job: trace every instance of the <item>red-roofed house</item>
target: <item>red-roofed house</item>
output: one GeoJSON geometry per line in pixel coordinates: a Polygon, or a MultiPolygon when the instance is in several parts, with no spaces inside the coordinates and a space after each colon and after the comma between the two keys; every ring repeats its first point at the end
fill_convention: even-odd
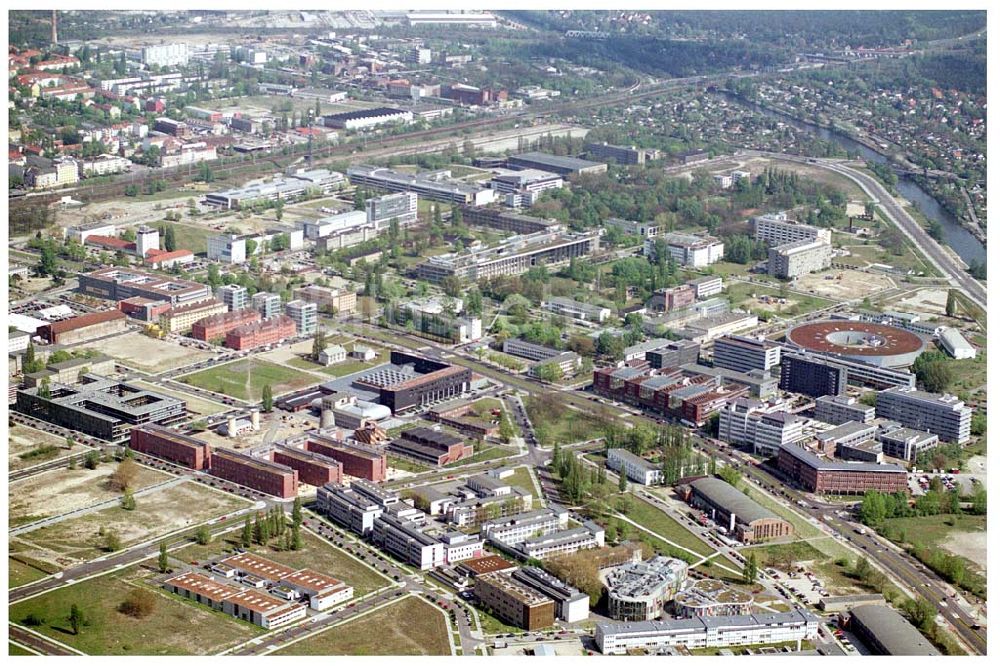
{"type": "Polygon", "coordinates": [[[100,235],[88,235],[83,243],[86,245],[92,245],[115,251],[119,250],[128,252],[135,250],[135,243],[120,238],[100,235]]]}
{"type": "Polygon", "coordinates": [[[185,264],[193,261],[195,257],[192,251],[184,249],[170,251],[154,249],[147,252],[144,262],[154,268],[168,268],[180,264],[185,264]]]}

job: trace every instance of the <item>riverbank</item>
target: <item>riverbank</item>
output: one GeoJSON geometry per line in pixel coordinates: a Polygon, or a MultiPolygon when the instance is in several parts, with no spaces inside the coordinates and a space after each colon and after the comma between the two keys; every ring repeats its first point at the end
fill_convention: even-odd
{"type": "MultiPolygon", "coordinates": [[[[726,89],[718,89],[721,94],[735,102],[759,111],[776,116],[813,129],[822,138],[823,131],[844,141],[853,142],[873,153],[886,162],[908,169],[915,168],[910,158],[901,147],[896,146],[900,151],[894,153],[890,145],[883,146],[880,142],[865,134],[855,134],[846,131],[835,123],[820,123],[812,119],[800,117],[783,110],[767,105],[755,100],[748,100],[737,93],[726,89]],[[898,160],[898,155],[902,155],[903,161],[898,160]]],[[[948,202],[925,183],[921,184],[920,179],[904,176],[902,180],[908,181],[943,211],[947,213],[953,222],[973,237],[977,242],[983,246],[982,253],[985,261],[986,230],[965,214],[957,215],[948,208],[948,202]]],[[[849,155],[850,153],[846,146],[841,145],[849,155]]],[[[963,257],[967,264],[969,257],[963,257]]],[[[926,217],[933,219],[933,214],[926,217]]]]}

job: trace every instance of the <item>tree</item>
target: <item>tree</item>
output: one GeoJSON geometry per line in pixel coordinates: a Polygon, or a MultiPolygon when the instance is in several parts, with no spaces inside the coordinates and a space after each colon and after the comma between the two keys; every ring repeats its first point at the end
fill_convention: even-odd
{"type": "Polygon", "coordinates": [[[203,525],[197,529],[195,536],[196,542],[200,545],[206,545],[211,542],[212,536],[210,531],[207,526],[203,525]]]}
{"type": "Polygon", "coordinates": [[[918,598],[917,600],[907,599],[903,604],[901,608],[905,617],[915,626],[925,633],[932,630],[935,625],[935,620],[937,613],[936,609],[932,603],[922,598],[918,598]]]}
{"type": "Polygon", "coordinates": [[[314,335],[312,350],[312,360],[318,363],[320,359],[320,355],[326,348],[326,334],[320,329],[318,328],[314,335]]]}
{"type": "Polygon", "coordinates": [[[169,563],[166,542],[161,542],[159,546],[158,565],[160,573],[166,573],[169,568],[169,563]]]}
{"type": "Polygon", "coordinates": [[[121,507],[123,510],[130,511],[135,510],[136,506],[136,501],[133,494],[131,490],[127,488],[124,493],[121,502],[121,507]]]}
{"type": "Polygon", "coordinates": [[[297,496],[293,502],[292,513],[292,519],[293,525],[297,527],[297,526],[301,524],[303,520],[302,509],[302,504],[301,499],[297,496]]]}
{"type": "Polygon", "coordinates": [[[957,296],[955,290],[949,290],[946,303],[946,316],[951,317],[955,317],[957,313],[957,296]]]}
{"type": "Polygon", "coordinates": [[[118,607],[119,612],[137,618],[145,618],[152,614],[155,609],[157,600],[156,595],[148,590],[140,588],[134,588],[130,590],[125,599],[118,607]]]}
{"type": "Polygon", "coordinates": [[[252,542],[253,528],[250,517],[248,515],[245,520],[241,535],[241,546],[244,548],[249,548],[252,542]]]}
{"type": "Polygon", "coordinates": [[[74,635],[79,635],[81,628],[85,625],[84,616],[82,611],[75,602],[71,607],[68,618],[71,629],[74,635]]]}
{"type": "Polygon", "coordinates": [[[218,264],[214,263],[210,263],[208,268],[207,275],[207,281],[212,290],[214,291],[222,285],[222,280],[218,264]]]}
{"type": "Polygon", "coordinates": [[[100,463],[100,454],[97,450],[92,450],[86,454],[84,461],[84,466],[88,469],[92,470],[97,468],[100,463]]]}
{"type": "Polygon", "coordinates": [[[45,400],[49,400],[51,396],[50,382],[48,378],[44,378],[41,382],[38,388],[37,393],[38,397],[45,400]]]}
{"type": "Polygon", "coordinates": [[[620,493],[625,493],[627,490],[627,476],[624,469],[620,469],[619,474],[618,489],[620,493]]]}
{"type": "Polygon", "coordinates": [[[499,436],[504,443],[509,443],[516,435],[516,431],[507,414],[503,414],[500,419],[499,428],[499,436]]]}
{"type": "Polygon", "coordinates": [[[266,413],[270,413],[273,408],[273,398],[272,389],[270,384],[265,384],[262,389],[261,401],[262,405],[262,410],[266,413]]]}
{"type": "Polygon", "coordinates": [[[108,530],[104,536],[104,548],[110,552],[116,552],[122,548],[121,538],[117,532],[113,530],[108,530]]]}
{"type": "Polygon", "coordinates": [[[109,483],[115,491],[123,492],[133,487],[139,471],[137,463],[130,457],[125,457],[118,465],[116,469],[109,478],[109,483]]]}
{"type": "Polygon", "coordinates": [[[304,546],[304,542],[298,525],[293,525],[291,532],[292,537],[291,548],[293,550],[301,550],[304,546]]]}
{"type": "Polygon", "coordinates": [[[758,569],[756,555],[754,552],[750,552],[745,559],[742,577],[744,583],[749,584],[755,583],[758,573],[758,569]]]}

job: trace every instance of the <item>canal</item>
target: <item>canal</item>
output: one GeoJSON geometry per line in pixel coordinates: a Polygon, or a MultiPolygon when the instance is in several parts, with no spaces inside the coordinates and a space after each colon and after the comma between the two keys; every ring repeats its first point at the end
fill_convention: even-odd
{"type": "MultiPolygon", "coordinates": [[[[897,192],[916,207],[927,219],[936,221],[941,225],[944,237],[943,245],[951,247],[967,264],[974,260],[982,263],[986,263],[986,250],[984,245],[930,195],[908,176],[900,176],[896,188],[897,192]]],[[[746,101],[730,94],[725,94],[726,99],[752,109],[757,112],[780,121],[799,130],[811,133],[821,139],[837,144],[853,155],[858,155],[864,160],[885,164],[889,163],[888,158],[853,139],[837,132],[792,118],[746,101]]]]}

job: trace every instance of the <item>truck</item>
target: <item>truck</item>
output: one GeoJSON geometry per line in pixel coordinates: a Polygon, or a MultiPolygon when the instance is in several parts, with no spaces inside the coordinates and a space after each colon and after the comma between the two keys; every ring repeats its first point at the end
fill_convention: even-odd
{"type": "Polygon", "coordinates": [[[865,528],[861,527],[857,527],[854,531],[858,534],[863,536],[867,534],[867,530],[865,528]]]}

